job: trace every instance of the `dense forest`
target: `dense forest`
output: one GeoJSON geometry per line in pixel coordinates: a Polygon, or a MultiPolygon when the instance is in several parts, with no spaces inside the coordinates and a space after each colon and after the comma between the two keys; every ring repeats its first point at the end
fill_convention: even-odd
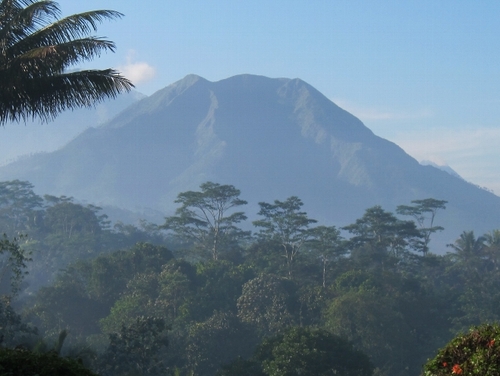
{"type": "Polygon", "coordinates": [[[446,201],[429,198],[401,204],[393,214],[378,206],[368,208],[361,218],[341,228],[319,224],[302,210],[303,203],[298,197],[259,203],[258,219],[252,222],[252,232],[244,227],[246,203],[235,186],[207,182],[197,191],[180,192],[177,198],[178,210],[159,225],[143,221],[136,225],[110,222],[99,207],[81,204],[71,197],[38,196],[29,181],[0,182],[0,223],[4,233],[0,263],[0,322],[0,339],[4,348],[24,347],[38,353],[54,352],[77,359],[98,375],[325,375],[329,374],[407,376],[422,374],[422,365],[457,334],[475,325],[500,319],[500,229],[480,236],[466,230],[445,250],[432,249],[432,234],[443,229],[438,213],[446,208],[446,201]]]}

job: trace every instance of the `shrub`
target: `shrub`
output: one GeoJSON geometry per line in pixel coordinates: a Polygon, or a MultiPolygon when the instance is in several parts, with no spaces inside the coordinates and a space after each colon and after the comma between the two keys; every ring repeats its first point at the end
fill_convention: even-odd
{"type": "Polygon", "coordinates": [[[456,337],[440,350],[435,358],[428,361],[424,367],[424,376],[431,376],[457,375],[466,376],[495,376],[500,375],[500,326],[497,324],[486,324],[471,329],[469,333],[465,334],[460,334],[456,337]]]}

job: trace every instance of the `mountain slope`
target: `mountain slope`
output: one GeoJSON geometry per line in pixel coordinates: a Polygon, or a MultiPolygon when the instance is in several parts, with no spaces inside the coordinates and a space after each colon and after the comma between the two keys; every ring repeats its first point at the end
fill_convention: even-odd
{"type": "Polygon", "coordinates": [[[42,122],[38,120],[17,123],[9,122],[0,128],[0,165],[4,165],[20,157],[37,153],[54,151],[60,148],[77,136],[84,130],[89,127],[104,123],[133,103],[145,97],[146,96],[136,91],[130,91],[132,92],[119,94],[117,98],[109,99],[97,104],[94,108],[82,108],[71,111],[67,111],[62,113],[52,121],[48,122],[42,122]]]}
{"type": "Polygon", "coordinates": [[[93,202],[133,209],[148,207],[170,213],[175,207],[174,200],[178,192],[197,189],[201,183],[208,180],[234,185],[242,191],[242,197],[251,203],[247,211],[254,216],[259,201],[282,200],[292,195],[300,196],[310,216],[325,222],[344,226],[362,215],[366,208],[378,204],[389,210],[413,200],[430,197],[449,200],[448,208],[437,220],[449,229],[443,241],[453,241],[462,230],[473,229],[482,232],[499,227],[500,198],[431,166],[422,166],[396,145],[375,135],[355,117],[337,106],[308,84],[298,79],[272,79],[260,76],[242,75],[216,82],[210,82],[198,76],[190,75],[129,107],[102,127],[88,129],[59,151],[25,159],[0,168],[0,180],[20,179],[32,181],[38,192],[70,195],[93,202]]]}

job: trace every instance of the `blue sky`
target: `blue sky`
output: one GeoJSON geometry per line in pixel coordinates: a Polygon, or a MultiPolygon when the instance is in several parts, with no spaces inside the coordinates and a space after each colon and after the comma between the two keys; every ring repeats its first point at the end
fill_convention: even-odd
{"type": "Polygon", "coordinates": [[[341,1],[331,0],[301,1],[293,0],[253,1],[225,0],[173,1],[89,0],[82,2],[59,0],[63,15],[94,9],[113,9],[125,14],[124,19],[104,23],[96,34],[114,40],[117,45],[117,53],[104,55],[91,64],[96,67],[117,67],[135,82],[138,90],[148,95],[192,73],[213,81],[244,73],[277,77],[300,78],[312,85],[333,101],[358,117],[378,135],[395,142],[418,160],[428,159],[440,164],[448,164],[467,180],[493,190],[500,195],[500,1],[423,0],[415,1],[341,1]]]}

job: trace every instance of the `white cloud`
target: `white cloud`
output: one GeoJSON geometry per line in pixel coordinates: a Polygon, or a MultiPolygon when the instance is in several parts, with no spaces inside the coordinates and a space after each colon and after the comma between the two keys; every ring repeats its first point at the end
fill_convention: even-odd
{"type": "Polygon", "coordinates": [[[137,84],[148,81],[154,78],[156,74],[156,69],[147,63],[145,62],[135,62],[136,51],[130,49],[127,56],[127,64],[118,67],[118,70],[133,83],[137,85],[137,84]]]}

